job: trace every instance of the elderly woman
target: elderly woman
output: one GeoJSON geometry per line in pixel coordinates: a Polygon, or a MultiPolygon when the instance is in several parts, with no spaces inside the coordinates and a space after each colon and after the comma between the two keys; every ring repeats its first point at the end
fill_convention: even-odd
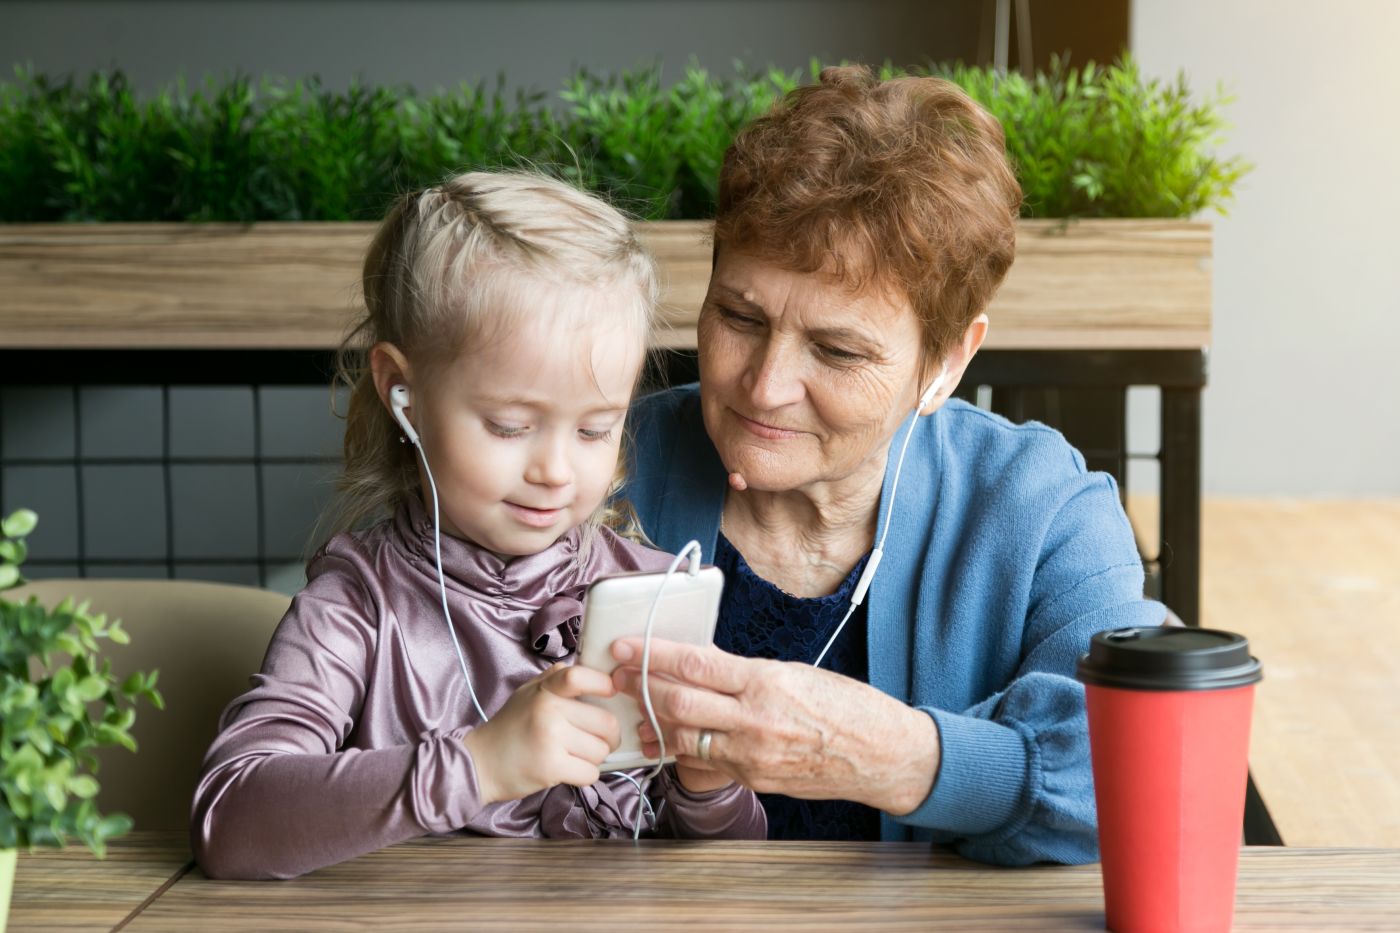
{"type": "MultiPolygon", "coordinates": [[[[1096,826],[1082,689],[1073,678],[1074,662],[1097,630],[1163,622],[1163,606],[1143,600],[1143,569],[1112,477],[1093,472],[1057,432],[1035,423],[1019,426],[950,397],[989,329],[986,307],[1013,260],[1020,190],[1006,161],[1001,126],[954,85],[931,77],[877,81],[865,67],[824,70],[818,85],[798,89],[738,135],[722,166],[711,283],[698,321],[699,383],[650,396],[634,410],[634,451],[627,494],[652,541],[673,552],[694,537],[727,575],[715,647],[703,649],[658,642],[653,647],[651,691],[668,745],[691,775],[708,770],[714,787],[735,779],[764,794],[772,838],[912,839],[948,843],[970,858],[1003,864],[1096,859],[1096,826]]],[[[640,641],[616,643],[618,688],[638,695],[640,641]]]]}

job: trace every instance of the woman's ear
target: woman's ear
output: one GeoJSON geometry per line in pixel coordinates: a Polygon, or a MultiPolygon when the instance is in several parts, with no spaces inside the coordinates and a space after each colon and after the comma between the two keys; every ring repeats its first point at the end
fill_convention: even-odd
{"type": "MultiPolygon", "coordinates": [[[[989,326],[989,317],[984,313],[978,315],[969,325],[961,339],[951,350],[943,362],[947,367],[947,374],[942,384],[929,403],[920,407],[920,414],[930,414],[938,409],[943,401],[950,397],[957,388],[970,362],[982,345],[986,337],[989,326]]],[[[923,384],[927,384],[937,377],[937,372],[927,373],[923,384]]]]}
{"type": "MultiPolygon", "coordinates": [[[[987,335],[989,327],[989,317],[985,312],[977,316],[969,325],[962,338],[956,352],[959,361],[956,370],[959,380],[974,356],[980,349],[987,335]]],[[[953,361],[950,359],[950,370],[953,370],[953,361]]]]}
{"type": "Polygon", "coordinates": [[[386,410],[392,412],[389,393],[394,385],[402,384],[412,389],[411,367],[405,355],[393,343],[381,342],[372,347],[369,354],[369,361],[376,392],[386,410]]]}

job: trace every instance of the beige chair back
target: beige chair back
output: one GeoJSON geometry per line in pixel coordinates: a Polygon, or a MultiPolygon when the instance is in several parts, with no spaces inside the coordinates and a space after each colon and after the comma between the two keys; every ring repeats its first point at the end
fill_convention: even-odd
{"type": "Polygon", "coordinates": [[[141,701],[132,733],[139,746],[135,754],[117,746],[99,751],[100,811],[129,813],[138,830],[187,830],[192,793],[204,755],[215,734],[219,715],[231,699],[248,688],[250,675],[259,671],[271,634],[291,603],[286,595],[249,587],[190,581],[152,580],[64,579],[37,581],[0,595],[14,602],[34,595],[48,607],[68,596],[91,603],[90,611],[120,619],[132,642],[126,646],[102,642],[104,652],[121,678],[133,670],[160,670],[157,686],[167,704],[163,712],[141,701]]]}

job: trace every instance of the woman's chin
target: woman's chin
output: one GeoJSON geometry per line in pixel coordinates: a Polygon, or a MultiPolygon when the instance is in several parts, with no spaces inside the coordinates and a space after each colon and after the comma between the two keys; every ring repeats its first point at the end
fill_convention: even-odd
{"type": "Polygon", "coordinates": [[[743,457],[725,461],[730,474],[731,487],[745,491],[774,492],[784,492],[801,486],[807,478],[799,475],[790,464],[777,463],[767,458],[743,457]],[[742,483],[735,485],[735,474],[742,478],[742,483]]]}

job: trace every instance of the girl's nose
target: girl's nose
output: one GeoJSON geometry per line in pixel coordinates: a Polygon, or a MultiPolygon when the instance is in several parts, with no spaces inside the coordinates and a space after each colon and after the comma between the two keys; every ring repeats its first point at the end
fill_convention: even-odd
{"type": "Polygon", "coordinates": [[[567,442],[559,438],[551,437],[541,437],[533,447],[525,478],[528,482],[545,486],[556,487],[569,485],[573,480],[573,470],[567,454],[567,442]]]}

